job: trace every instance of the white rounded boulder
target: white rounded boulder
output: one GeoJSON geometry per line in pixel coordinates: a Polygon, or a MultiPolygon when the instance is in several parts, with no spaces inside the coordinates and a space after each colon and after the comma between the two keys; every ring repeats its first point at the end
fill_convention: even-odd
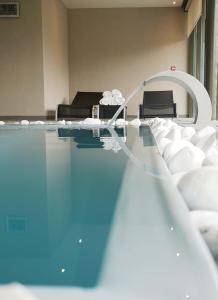
{"type": "Polygon", "coordinates": [[[216,132],[216,129],[214,127],[208,126],[206,127],[205,127],[200,130],[195,134],[193,136],[191,140],[191,142],[195,145],[202,140],[202,139],[210,136],[216,132]]]}
{"type": "Polygon", "coordinates": [[[183,176],[178,185],[178,187],[186,203],[190,210],[203,210],[218,211],[218,167],[203,167],[196,170],[190,172],[183,176]]]}
{"type": "Polygon", "coordinates": [[[166,138],[162,138],[160,141],[156,141],[158,142],[158,148],[161,155],[162,155],[165,149],[168,144],[172,143],[172,142],[171,140],[166,138]]]}
{"type": "Polygon", "coordinates": [[[181,129],[179,127],[175,126],[173,126],[170,130],[168,134],[167,133],[166,138],[173,140],[171,141],[176,141],[180,140],[182,136],[181,133],[181,129]]]}
{"type": "Polygon", "coordinates": [[[182,130],[182,139],[184,139],[189,141],[193,136],[196,132],[194,128],[192,127],[184,127],[182,130]]]}
{"type": "Polygon", "coordinates": [[[215,258],[216,259],[218,259],[218,212],[204,211],[191,211],[190,214],[192,221],[202,235],[211,252],[215,258]]]}
{"type": "Polygon", "coordinates": [[[172,175],[173,182],[176,184],[174,185],[178,185],[180,181],[183,177],[183,176],[188,173],[185,172],[179,172],[172,175]]]}
{"type": "Polygon", "coordinates": [[[207,156],[203,162],[203,165],[206,166],[217,166],[218,168],[218,153],[214,155],[207,156]]]}
{"type": "Polygon", "coordinates": [[[29,125],[31,123],[27,120],[23,120],[19,123],[22,125],[29,125]]]}
{"type": "Polygon", "coordinates": [[[169,129],[165,128],[163,128],[159,133],[155,135],[155,137],[158,144],[162,138],[165,138],[169,131],[169,129]]]}
{"type": "Polygon", "coordinates": [[[165,148],[163,154],[164,159],[167,161],[172,157],[179,151],[183,148],[187,146],[193,146],[190,142],[181,140],[177,141],[176,141],[169,143],[168,144],[165,148]]]}
{"type": "Polygon", "coordinates": [[[124,119],[117,119],[115,123],[117,127],[118,126],[123,126],[128,125],[128,121],[127,121],[124,119]]]}
{"type": "Polygon", "coordinates": [[[141,126],[141,121],[140,120],[136,118],[137,119],[134,119],[131,121],[129,123],[130,126],[134,126],[137,127],[141,126]]]}
{"type": "Polygon", "coordinates": [[[186,146],[180,150],[173,156],[168,160],[168,166],[172,174],[173,173],[184,172],[188,172],[194,169],[199,168],[201,167],[204,159],[205,159],[205,155],[203,151],[196,147],[192,146],[186,146]]]}

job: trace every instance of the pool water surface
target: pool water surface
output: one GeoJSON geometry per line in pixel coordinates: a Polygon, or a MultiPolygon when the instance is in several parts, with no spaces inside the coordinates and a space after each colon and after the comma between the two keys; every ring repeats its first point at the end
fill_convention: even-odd
{"type": "MultiPolygon", "coordinates": [[[[19,282],[26,284],[47,285],[69,285],[91,287],[96,285],[104,256],[113,217],[119,195],[120,188],[128,159],[122,150],[116,152],[104,150],[104,140],[110,140],[111,133],[105,129],[97,130],[61,128],[56,130],[32,129],[12,129],[0,130],[0,139],[1,171],[0,180],[1,184],[0,213],[1,217],[0,278],[0,283],[19,282]]],[[[140,130],[148,136],[148,144],[154,142],[147,128],[140,130]]],[[[126,132],[122,129],[117,129],[117,135],[126,139],[126,132]]],[[[143,139],[142,134],[136,138],[143,139]]]]}
{"type": "Polygon", "coordinates": [[[99,128],[88,129],[69,126],[5,126],[0,132],[0,283],[19,282],[28,286],[40,286],[99,289],[116,290],[116,294],[124,293],[130,299],[181,300],[190,297],[195,300],[217,299],[217,271],[206,247],[196,230],[191,226],[187,210],[176,188],[172,183],[166,167],[157,149],[149,127],[143,126],[136,128],[130,127],[113,129],[99,128]]]}

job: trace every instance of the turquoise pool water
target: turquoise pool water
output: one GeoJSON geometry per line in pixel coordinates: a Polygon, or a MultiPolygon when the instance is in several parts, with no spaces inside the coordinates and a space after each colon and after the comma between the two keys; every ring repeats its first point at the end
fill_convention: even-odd
{"type": "MultiPolygon", "coordinates": [[[[113,217],[128,158],[122,150],[104,150],[104,143],[111,143],[111,133],[106,129],[80,129],[60,128],[53,130],[51,126],[48,130],[38,128],[32,129],[10,127],[0,131],[0,160],[1,170],[0,179],[1,185],[0,208],[1,235],[0,258],[0,283],[6,283],[15,281],[27,284],[48,285],[67,285],[91,287],[96,285],[104,256],[113,217]]],[[[142,140],[142,145],[152,145],[154,142],[148,128],[144,127],[136,134],[132,129],[132,136],[127,138],[127,143],[130,148],[136,138],[142,140]]],[[[117,129],[116,135],[125,139],[129,130],[117,129]]]]}
{"type": "Polygon", "coordinates": [[[112,299],[139,300],[150,299],[161,300],[165,299],[174,300],[192,299],[197,300],[216,300],[218,292],[217,270],[205,246],[195,230],[191,226],[187,210],[176,188],[170,179],[165,165],[155,146],[153,137],[148,127],[116,129],[116,131],[104,129],[84,129],[76,127],[38,126],[4,126],[0,130],[0,283],[19,282],[31,287],[41,299],[64,299],[60,290],[53,290],[54,287],[67,287],[68,299],[112,299]],[[50,286],[50,298],[43,296],[42,286],[50,286]],[[73,297],[76,287],[82,288],[83,298],[73,297]],[[55,298],[56,292],[61,296],[55,298]]]}

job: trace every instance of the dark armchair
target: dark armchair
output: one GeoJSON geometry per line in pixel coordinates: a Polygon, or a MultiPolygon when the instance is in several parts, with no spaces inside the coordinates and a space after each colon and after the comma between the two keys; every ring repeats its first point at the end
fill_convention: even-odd
{"type": "MultiPolygon", "coordinates": [[[[94,105],[99,105],[99,113],[99,118],[102,119],[111,119],[117,110],[120,106],[118,105],[110,105],[106,106],[104,105],[100,105],[99,104],[99,102],[102,98],[102,92],[77,92],[77,93],[71,105],[60,104],[58,105],[56,115],[56,119],[71,119],[78,118],[82,119],[87,118],[91,118],[92,116],[92,108],[94,105]]],[[[122,111],[118,117],[123,118],[124,113],[122,111]]]]}
{"type": "Polygon", "coordinates": [[[56,118],[58,119],[60,118],[64,119],[71,118],[85,118],[92,117],[92,109],[93,105],[98,105],[100,100],[102,97],[102,92],[77,92],[77,93],[71,105],[66,105],[62,104],[58,105],[57,110],[56,118]]]}
{"type": "Polygon", "coordinates": [[[155,117],[170,118],[176,117],[176,103],[173,102],[173,91],[145,91],[144,94],[143,100],[143,104],[139,106],[139,114],[140,118],[151,118],[155,117]]]}

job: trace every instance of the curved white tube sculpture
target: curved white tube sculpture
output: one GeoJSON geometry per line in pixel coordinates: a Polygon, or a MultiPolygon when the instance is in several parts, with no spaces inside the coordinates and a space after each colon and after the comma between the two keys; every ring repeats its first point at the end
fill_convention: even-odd
{"type": "Polygon", "coordinates": [[[164,71],[166,72],[161,72],[149,78],[145,81],[132,92],[125,102],[117,111],[114,115],[109,125],[112,125],[117,118],[120,113],[132,98],[149,83],[162,80],[175,82],[180,85],[189,93],[193,100],[195,111],[194,123],[203,124],[210,122],[212,117],[212,110],[211,101],[209,96],[204,86],[194,77],[184,72],[180,71],[164,71]]]}

